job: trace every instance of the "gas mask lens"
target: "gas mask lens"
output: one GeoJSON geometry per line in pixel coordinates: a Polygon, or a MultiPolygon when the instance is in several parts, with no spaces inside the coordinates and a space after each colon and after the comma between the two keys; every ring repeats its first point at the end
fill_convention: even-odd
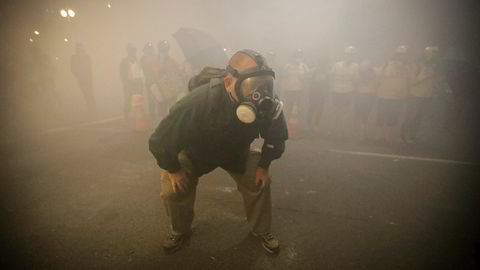
{"type": "Polygon", "coordinates": [[[252,77],[249,77],[243,80],[240,85],[240,89],[244,97],[249,98],[247,97],[252,97],[253,100],[255,100],[253,96],[254,92],[258,92],[273,93],[274,82],[274,78],[271,76],[256,76],[252,77]]]}
{"type": "Polygon", "coordinates": [[[283,105],[279,99],[275,97],[273,89],[274,79],[272,76],[254,76],[252,77],[248,77],[241,81],[239,87],[240,95],[243,95],[243,102],[238,106],[237,114],[243,123],[250,123],[256,120],[274,120],[280,115],[283,105]]]}

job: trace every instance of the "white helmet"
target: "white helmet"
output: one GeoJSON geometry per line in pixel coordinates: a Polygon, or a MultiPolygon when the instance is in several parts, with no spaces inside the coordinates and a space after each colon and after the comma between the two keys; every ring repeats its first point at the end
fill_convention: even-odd
{"type": "Polygon", "coordinates": [[[439,48],[436,46],[427,46],[424,50],[424,54],[427,59],[431,59],[436,57],[437,56],[439,52],[439,48]]]}
{"type": "Polygon", "coordinates": [[[355,54],[357,51],[356,47],[352,46],[349,46],[345,48],[344,51],[345,54],[355,54]]]}
{"type": "Polygon", "coordinates": [[[405,45],[402,45],[398,46],[395,50],[396,53],[403,54],[407,53],[408,47],[405,45]]]}
{"type": "Polygon", "coordinates": [[[438,53],[439,51],[439,47],[435,46],[428,46],[424,49],[425,53],[438,53]]]}

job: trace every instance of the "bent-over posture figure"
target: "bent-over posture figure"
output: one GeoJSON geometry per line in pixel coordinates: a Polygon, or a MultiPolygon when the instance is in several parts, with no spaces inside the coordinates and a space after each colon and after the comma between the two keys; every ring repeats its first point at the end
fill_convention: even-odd
{"type": "Polygon", "coordinates": [[[243,197],[248,222],[253,236],[257,237],[266,251],[274,254],[279,248],[278,240],[271,235],[271,203],[269,166],[273,159],[278,159],[283,154],[288,134],[286,123],[282,111],[283,103],[278,99],[273,90],[274,73],[267,65],[264,58],[253,50],[242,50],[233,55],[230,60],[224,77],[214,78],[207,83],[196,88],[172,107],[169,114],[163,119],[149,140],[150,150],[155,157],[159,166],[166,171],[161,178],[161,193],[171,224],[172,231],[163,244],[165,251],[170,253],[179,249],[191,233],[196,187],[199,177],[219,167],[227,171],[237,183],[238,189],[243,197]],[[261,152],[250,151],[250,144],[260,136],[265,140],[261,152]]]}

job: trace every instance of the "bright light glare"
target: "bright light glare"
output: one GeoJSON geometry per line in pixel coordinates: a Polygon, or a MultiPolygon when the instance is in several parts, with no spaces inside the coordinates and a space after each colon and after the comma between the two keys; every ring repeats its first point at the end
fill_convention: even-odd
{"type": "Polygon", "coordinates": [[[64,38],[64,42],[68,42],[69,41],[68,38],[64,38]]]}
{"type": "Polygon", "coordinates": [[[39,35],[40,34],[39,31],[35,30],[34,33],[35,35],[39,35]]]}
{"type": "Polygon", "coordinates": [[[75,17],[75,13],[72,9],[68,9],[68,15],[71,17],[75,17]]]}
{"type": "Polygon", "coordinates": [[[62,10],[61,8],[60,13],[62,17],[67,17],[68,15],[67,11],[63,9],[62,10]]]}
{"type": "Polygon", "coordinates": [[[107,8],[111,8],[112,7],[110,3],[108,3],[107,6],[107,8]]]}
{"type": "Polygon", "coordinates": [[[225,52],[229,49],[226,48],[224,48],[223,51],[225,52]]]}
{"type": "Polygon", "coordinates": [[[35,41],[31,38],[29,38],[29,42],[33,42],[35,41]]]}

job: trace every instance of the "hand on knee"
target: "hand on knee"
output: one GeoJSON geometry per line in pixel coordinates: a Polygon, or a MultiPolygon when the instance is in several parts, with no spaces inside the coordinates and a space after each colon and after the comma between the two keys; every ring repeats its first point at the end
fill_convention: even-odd
{"type": "Polygon", "coordinates": [[[256,171],[256,185],[261,189],[262,189],[269,186],[271,182],[271,178],[269,174],[268,170],[260,167],[258,167],[256,171]]]}
{"type": "Polygon", "coordinates": [[[173,192],[177,193],[178,192],[186,192],[188,188],[188,179],[186,173],[182,169],[177,172],[173,173],[168,173],[169,178],[173,189],[173,192]]]}

